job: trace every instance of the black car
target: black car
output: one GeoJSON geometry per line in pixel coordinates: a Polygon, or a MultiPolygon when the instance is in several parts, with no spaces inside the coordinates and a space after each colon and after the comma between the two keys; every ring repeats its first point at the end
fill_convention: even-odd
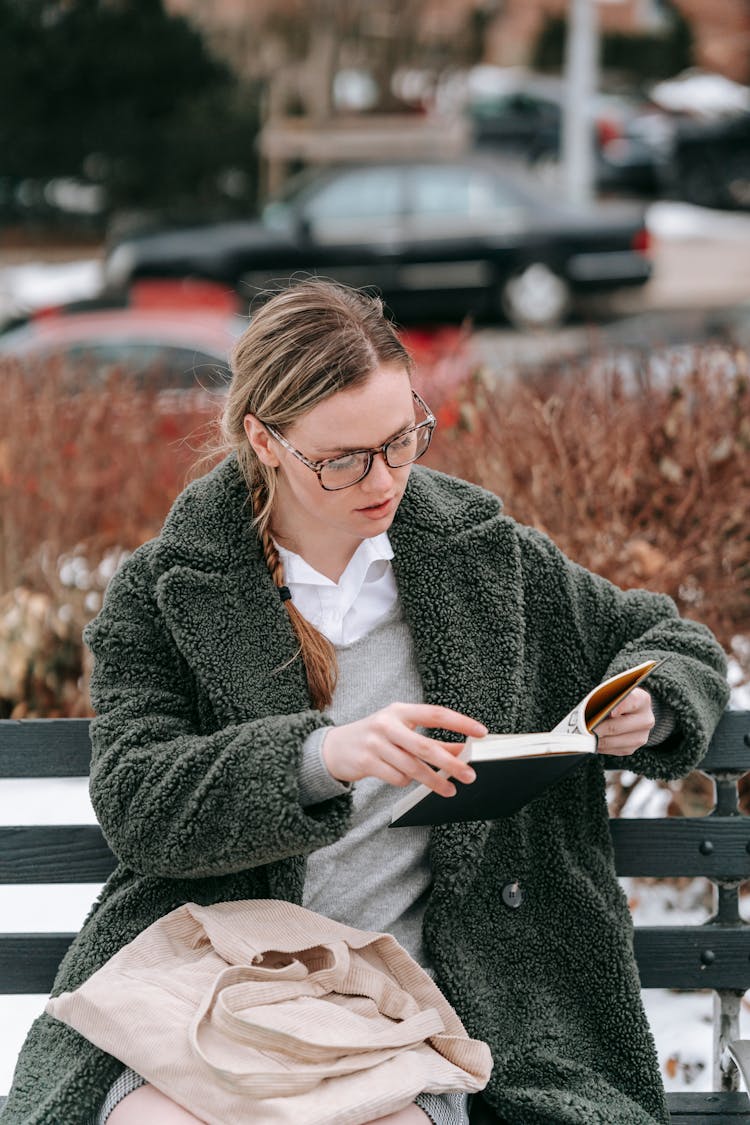
{"type": "MultiPolygon", "coordinates": [[[[495,97],[474,100],[467,108],[473,145],[488,152],[513,154],[525,162],[533,173],[560,180],[563,125],[563,85],[546,78],[540,90],[526,79],[526,84],[495,97]]],[[[638,105],[623,98],[600,95],[589,109],[596,189],[600,192],[652,197],[661,193],[664,178],[664,152],[653,136],[652,115],[644,113],[638,105]]]]}
{"type": "Polygon", "coordinates": [[[728,209],[750,209],[750,111],[711,121],[703,121],[686,119],[677,122],[673,139],[671,188],[678,197],[698,205],[728,209]]]}
{"type": "Polygon", "coordinates": [[[357,287],[372,286],[381,292],[394,315],[403,322],[506,316],[517,326],[550,326],[562,321],[577,296],[646,283],[652,273],[642,212],[618,205],[574,210],[539,194],[496,161],[478,156],[444,162],[390,163],[329,168],[296,178],[282,196],[267,204],[258,221],[230,222],[154,232],[124,239],[110,251],[104,268],[108,287],[118,290],[143,277],[197,277],[231,284],[247,299],[297,273],[319,273],[357,287]]]}

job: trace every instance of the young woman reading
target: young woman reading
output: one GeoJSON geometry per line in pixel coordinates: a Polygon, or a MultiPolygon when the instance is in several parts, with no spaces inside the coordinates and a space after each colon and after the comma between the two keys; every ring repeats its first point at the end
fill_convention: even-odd
{"type": "MultiPolygon", "coordinates": [[[[60,968],[54,992],[73,989],[149,924],[181,904],[277,897],[357,927],[390,932],[433,977],[472,1035],[489,1043],[495,1066],[483,1098],[497,1120],[516,1125],[649,1125],[669,1121],[654,1046],[640,999],[626,899],[614,875],[603,770],[624,765],[650,776],[678,777],[696,765],[727,699],[724,655],[707,628],[679,617],[670,599],[641,590],[622,591],[567,559],[544,535],[509,518],[491,493],[416,465],[428,447],[436,420],[410,383],[411,362],[377,300],[331,283],[309,280],[277,294],[258,311],[237,346],[223,423],[227,457],[178,496],[159,536],[135,551],[111,582],[103,608],[85,634],[94,655],[91,799],[119,864],[60,968]],[[622,668],[669,653],[671,657],[600,726],[597,756],[505,820],[390,830],[391,805],[411,782],[424,783],[450,801],[455,782],[472,783],[472,770],[455,756],[464,736],[551,728],[592,685],[622,668]]],[[[32,1028],[18,1065],[2,1125],[181,1124],[199,1120],[76,1033],[45,1015],[32,1028]]],[[[424,1093],[380,1125],[467,1125],[470,1109],[466,1095],[424,1093]]]]}

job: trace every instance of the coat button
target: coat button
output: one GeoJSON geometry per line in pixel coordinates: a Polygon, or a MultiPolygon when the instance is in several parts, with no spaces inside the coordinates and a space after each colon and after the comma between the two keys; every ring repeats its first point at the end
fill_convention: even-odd
{"type": "Polygon", "coordinates": [[[521,905],[523,898],[523,892],[520,887],[518,882],[514,881],[505,885],[502,889],[502,898],[505,904],[512,908],[516,908],[521,905]]]}

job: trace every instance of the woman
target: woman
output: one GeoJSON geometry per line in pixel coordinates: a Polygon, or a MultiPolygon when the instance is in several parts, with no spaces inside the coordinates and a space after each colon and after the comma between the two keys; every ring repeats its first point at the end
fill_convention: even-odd
{"type": "MultiPolygon", "coordinates": [[[[153,921],[184,903],[281,897],[362,928],[391,931],[436,980],[472,1036],[489,1042],[495,1065],[484,1098],[509,1125],[647,1125],[669,1121],[652,1040],[640,999],[626,900],[614,875],[603,770],[624,764],[649,776],[680,777],[698,762],[727,698],[724,657],[708,629],[680,618],[666,596],[619,589],[567,560],[546,537],[503,516],[498,499],[481,489],[414,465],[428,446],[434,418],[409,383],[410,360],[375,300],[342,287],[311,280],[276,295],[259,311],[237,346],[223,423],[229,456],[177,498],[159,536],[137,550],[112,581],[102,611],[84,635],[94,654],[91,794],[95,809],[119,864],[61,966],[53,993],[74,988],[153,921]],[[592,686],[616,670],[669,653],[672,657],[652,675],[653,694],[637,689],[601,728],[597,756],[510,818],[425,829],[387,829],[390,807],[406,784],[422,781],[449,800],[456,781],[471,783],[471,769],[455,757],[456,743],[473,733],[550,729],[592,686]]],[[[43,1015],[33,1026],[18,1065],[3,1124],[129,1122],[187,1123],[197,1120],[68,1028],[43,1015]]],[[[381,1124],[468,1121],[465,1096],[425,1094],[381,1124]]]]}

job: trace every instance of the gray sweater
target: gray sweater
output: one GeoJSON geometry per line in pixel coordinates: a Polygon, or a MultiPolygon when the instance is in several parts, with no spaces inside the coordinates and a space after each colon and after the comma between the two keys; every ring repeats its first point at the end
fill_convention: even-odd
{"type": "MultiPolygon", "coordinates": [[[[391,933],[428,972],[432,972],[422,939],[422,924],[431,879],[428,853],[429,827],[390,829],[391,808],[404,792],[374,778],[366,778],[349,787],[332,778],[322,759],[321,751],[327,728],[315,730],[305,741],[299,775],[301,802],[306,807],[353,790],[353,812],[350,830],[334,843],[308,855],[302,905],[321,914],[359,928],[391,933]]],[[[399,602],[367,635],[350,644],[335,646],[340,671],[331,706],[325,712],[337,726],[356,721],[394,702],[423,702],[423,693],[411,635],[399,602]]],[[[657,745],[668,737],[675,725],[671,709],[652,699],[656,722],[647,745],[657,745]]],[[[627,769],[627,758],[622,758],[622,766],[627,769]]]]}
{"type": "MultiPolygon", "coordinates": [[[[314,911],[359,928],[391,933],[421,965],[428,967],[422,941],[422,920],[431,878],[428,857],[429,827],[389,829],[392,806],[403,791],[375,778],[364,778],[353,787],[353,810],[350,830],[337,841],[308,855],[302,904],[314,911]]],[[[404,619],[399,602],[391,612],[366,635],[351,644],[336,646],[340,674],[332,703],[326,714],[338,725],[354,722],[394,702],[423,702],[422,687],[409,628],[404,619]]],[[[305,745],[300,780],[304,803],[311,804],[337,795],[349,789],[331,777],[319,755],[326,729],[311,734],[305,745]]]]}

